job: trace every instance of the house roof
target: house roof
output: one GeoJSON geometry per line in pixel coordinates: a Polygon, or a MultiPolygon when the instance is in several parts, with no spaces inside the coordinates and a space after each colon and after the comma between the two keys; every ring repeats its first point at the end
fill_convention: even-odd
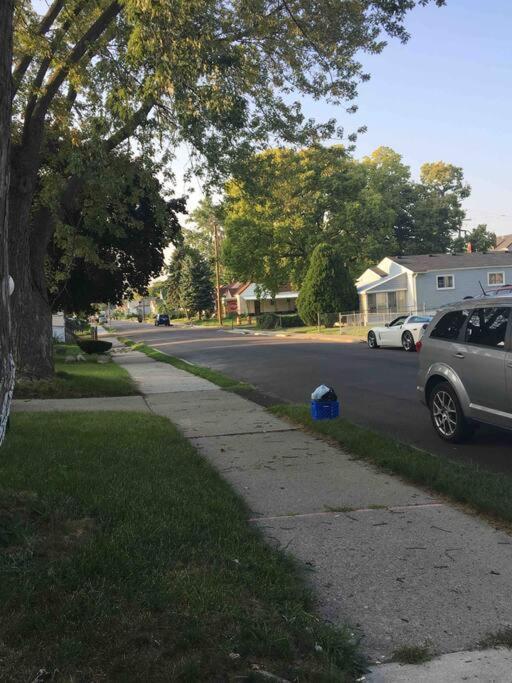
{"type": "Polygon", "coordinates": [[[377,274],[381,277],[387,276],[389,274],[388,273],[377,266],[372,266],[368,269],[370,270],[377,274]]]}
{"type": "Polygon", "coordinates": [[[503,251],[512,249],[512,233],[507,235],[499,236],[497,240],[497,244],[493,251],[503,251]]]}
{"type": "Polygon", "coordinates": [[[400,256],[390,257],[391,260],[414,272],[421,272],[468,268],[499,267],[512,266],[512,253],[491,251],[493,252],[480,252],[449,254],[435,254],[400,256]]]}
{"type": "Polygon", "coordinates": [[[276,294],[272,296],[270,292],[266,291],[256,283],[251,283],[244,291],[243,298],[248,301],[261,299],[262,300],[296,298],[298,297],[298,291],[292,289],[292,285],[288,283],[278,287],[276,294]]]}
{"type": "Polygon", "coordinates": [[[234,282],[220,287],[221,296],[228,297],[234,297],[237,295],[242,293],[251,283],[249,282],[242,283],[240,282],[234,282]]]}
{"type": "Polygon", "coordinates": [[[367,284],[357,287],[358,294],[371,291],[394,291],[407,289],[407,276],[405,272],[402,272],[391,275],[384,273],[385,277],[367,284]]]}

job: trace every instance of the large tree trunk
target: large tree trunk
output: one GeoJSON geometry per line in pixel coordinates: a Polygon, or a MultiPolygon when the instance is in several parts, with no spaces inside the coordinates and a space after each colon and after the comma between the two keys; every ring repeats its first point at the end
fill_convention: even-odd
{"type": "Polygon", "coordinates": [[[4,438],[8,420],[11,400],[14,387],[15,369],[12,353],[11,324],[9,293],[8,232],[9,204],[9,164],[11,105],[12,26],[13,14],[13,0],[3,0],[0,4],[0,188],[0,445],[4,438]]]}
{"type": "Polygon", "coordinates": [[[52,226],[45,222],[39,222],[39,215],[33,215],[32,209],[37,179],[37,171],[39,160],[39,147],[25,144],[21,149],[13,151],[11,187],[10,196],[10,247],[11,271],[15,279],[16,287],[12,298],[13,334],[16,364],[20,375],[31,379],[48,378],[53,374],[52,334],[51,310],[49,305],[45,280],[45,259],[52,226]]]}

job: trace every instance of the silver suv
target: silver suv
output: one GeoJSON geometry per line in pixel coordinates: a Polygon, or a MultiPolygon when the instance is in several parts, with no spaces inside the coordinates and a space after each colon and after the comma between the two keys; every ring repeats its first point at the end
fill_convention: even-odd
{"type": "Polygon", "coordinates": [[[451,442],[460,442],[472,434],[475,423],[481,422],[512,429],[512,296],[500,296],[469,299],[443,308],[437,313],[422,337],[417,388],[424,403],[429,407],[434,428],[442,439],[451,442]]]}

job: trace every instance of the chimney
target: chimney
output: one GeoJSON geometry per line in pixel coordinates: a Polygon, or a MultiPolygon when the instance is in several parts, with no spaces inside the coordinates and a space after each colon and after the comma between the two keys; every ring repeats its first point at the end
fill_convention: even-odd
{"type": "Polygon", "coordinates": [[[467,246],[467,253],[471,253],[473,252],[473,248],[471,242],[469,242],[467,246]]]}

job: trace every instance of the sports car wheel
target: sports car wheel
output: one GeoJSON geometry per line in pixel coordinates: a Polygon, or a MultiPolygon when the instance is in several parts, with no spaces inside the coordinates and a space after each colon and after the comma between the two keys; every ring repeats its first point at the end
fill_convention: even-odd
{"type": "Polygon", "coordinates": [[[402,336],[402,346],[405,351],[412,352],[416,351],[416,349],[414,339],[412,335],[409,331],[406,331],[402,336]]]}
{"type": "Polygon", "coordinates": [[[369,348],[374,349],[378,348],[377,339],[375,333],[371,330],[368,335],[367,341],[368,343],[369,348]]]}

